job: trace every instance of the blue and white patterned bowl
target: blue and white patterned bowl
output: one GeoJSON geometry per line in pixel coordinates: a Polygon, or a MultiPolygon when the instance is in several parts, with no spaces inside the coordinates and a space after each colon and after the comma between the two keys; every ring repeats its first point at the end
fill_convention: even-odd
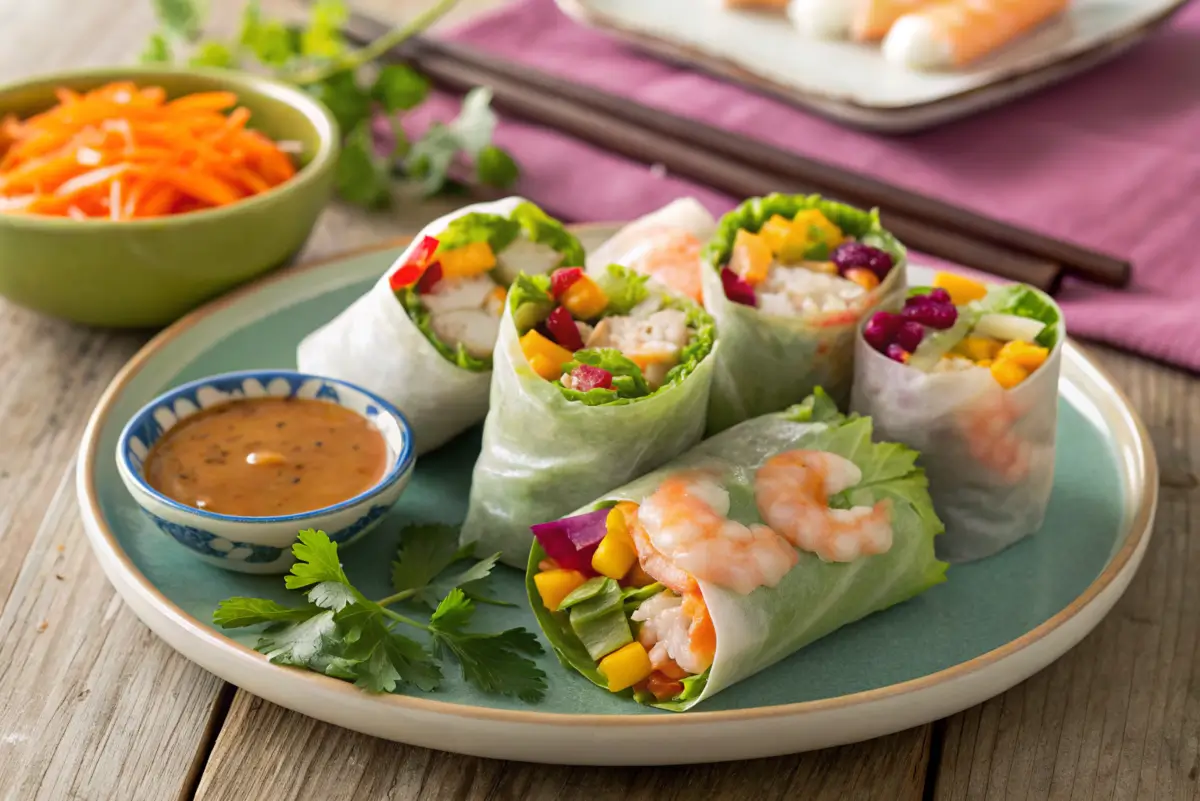
{"type": "Polygon", "coordinates": [[[399,410],[371,392],[343,381],[286,370],[249,370],[218,375],[184,384],[163,394],[141,409],[126,425],[119,438],[116,457],[119,474],[132,497],[160,529],[204,561],[223,568],[248,573],[284,573],[295,562],[290,549],[301,529],[321,529],[343,548],[351,544],[373,528],[398,499],[409,480],[416,462],[411,426],[399,410]],[[363,416],[382,434],[387,445],[389,465],[384,477],[372,488],[344,502],[305,513],[267,517],[255,517],[218,514],[181,504],[152,488],[143,477],[143,462],[152,446],[177,423],[199,411],[235,399],[267,396],[315,399],[337,404],[363,416]]]}

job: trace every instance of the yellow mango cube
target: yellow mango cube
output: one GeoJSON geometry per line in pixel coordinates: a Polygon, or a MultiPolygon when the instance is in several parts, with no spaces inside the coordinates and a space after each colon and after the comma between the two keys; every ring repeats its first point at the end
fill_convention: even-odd
{"type": "Polygon", "coordinates": [[[955,351],[977,363],[982,361],[995,359],[1002,343],[989,337],[977,336],[967,336],[955,349],[955,351]]]}
{"type": "Polygon", "coordinates": [[[773,254],[778,254],[782,251],[785,242],[792,230],[791,221],[780,215],[774,215],[766,221],[760,229],[759,234],[767,244],[773,254]]]}
{"type": "Polygon", "coordinates": [[[1035,370],[1044,364],[1049,354],[1049,349],[1019,340],[1015,340],[1004,344],[999,350],[996,358],[1014,362],[1030,372],[1035,370]]]}
{"type": "Polygon", "coordinates": [[[994,379],[1005,389],[1009,389],[1018,385],[1028,377],[1029,373],[1025,368],[1013,361],[1006,359],[996,359],[989,368],[994,379]]]}
{"type": "Polygon", "coordinates": [[[627,534],[615,536],[610,532],[599,543],[591,561],[592,568],[601,574],[618,581],[623,579],[637,560],[637,555],[627,534]]]}
{"type": "Polygon", "coordinates": [[[880,283],[878,276],[872,270],[865,268],[853,268],[846,270],[844,277],[849,280],[859,285],[869,292],[878,287],[880,283]]]}
{"type": "Polygon", "coordinates": [[[811,271],[828,275],[837,275],[839,271],[837,265],[831,261],[804,261],[803,266],[811,271]]]}
{"type": "Polygon", "coordinates": [[[987,292],[987,287],[982,283],[949,272],[939,272],[934,276],[933,286],[945,290],[950,296],[952,302],[956,305],[962,305],[984,297],[987,292]]]}
{"type": "Polygon", "coordinates": [[[833,223],[820,211],[816,209],[807,209],[799,211],[793,218],[792,223],[793,229],[798,229],[804,232],[811,243],[822,242],[831,250],[841,243],[846,238],[841,229],[833,223]]]}
{"type": "Polygon", "coordinates": [[[564,599],[572,592],[588,580],[580,571],[561,569],[554,569],[541,572],[534,575],[534,583],[544,605],[550,612],[556,612],[564,599]]]}
{"type": "Polygon", "coordinates": [[[993,359],[984,359],[976,361],[976,366],[981,367],[990,368],[993,363],[993,359]]]}
{"type": "Polygon", "coordinates": [[[599,285],[587,275],[583,275],[576,280],[563,294],[561,299],[563,304],[575,318],[585,320],[595,318],[606,309],[609,301],[607,295],[599,285]]]}
{"type": "Polygon", "coordinates": [[[653,670],[647,650],[636,640],[605,656],[598,664],[598,670],[606,677],[609,691],[615,693],[628,688],[648,678],[653,670]]]}
{"type": "Polygon", "coordinates": [[[456,277],[467,277],[482,274],[496,266],[496,257],[488,242],[482,241],[437,253],[436,260],[441,264],[444,276],[449,278],[456,277]]]}
{"type": "Polygon", "coordinates": [[[574,358],[573,353],[547,338],[533,328],[520,338],[521,349],[535,373],[547,380],[554,380],[561,376],[562,366],[574,358]]]}
{"type": "Polygon", "coordinates": [[[764,237],[742,229],[737,232],[729,265],[730,269],[750,284],[757,285],[765,281],[773,260],[772,252],[764,237]]]}
{"type": "Polygon", "coordinates": [[[646,573],[639,563],[635,563],[622,580],[622,586],[641,588],[656,583],[656,579],[646,573]]]}

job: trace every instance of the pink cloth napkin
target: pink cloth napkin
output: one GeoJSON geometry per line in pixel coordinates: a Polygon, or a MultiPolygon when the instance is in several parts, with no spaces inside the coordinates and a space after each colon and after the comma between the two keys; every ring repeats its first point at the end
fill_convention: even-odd
{"type": "MultiPolygon", "coordinates": [[[[888,137],[850,130],[744,88],[652,58],[574,22],[559,12],[552,0],[522,0],[450,34],[449,39],[687,117],[691,117],[969,207],[991,216],[1132,259],[1134,283],[1121,292],[1069,280],[1060,295],[1070,334],[1109,343],[1200,371],[1200,61],[1200,4],[1192,4],[1152,38],[1115,61],[1041,93],[918,135],[888,137]]],[[[622,221],[649,212],[680,196],[694,195],[715,214],[727,212],[739,200],[648,168],[546,129],[505,120],[497,131],[497,142],[512,152],[524,171],[518,192],[571,221],[622,221]]],[[[439,97],[422,109],[415,125],[453,116],[456,102],[439,97]]]]}

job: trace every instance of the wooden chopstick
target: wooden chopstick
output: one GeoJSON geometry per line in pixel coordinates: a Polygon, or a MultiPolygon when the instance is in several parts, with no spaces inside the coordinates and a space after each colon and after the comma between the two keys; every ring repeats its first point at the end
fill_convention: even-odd
{"type": "MultiPolygon", "coordinates": [[[[676,134],[693,126],[692,122],[589,89],[607,100],[597,103],[586,103],[528,84],[529,69],[506,64],[494,70],[479,67],[480,61],[502,63],[474,53],[462,54],[462,48],[421,40],[388,55],[413,62],[443,88],[459,93],[479,84],[491,86],[496,106],[517,116],[552,127],[635,160],[662,164],[670,171],[735,196],[760,195],[773,191],[820,192],[863,205],[880,205],[886,226],[913,249],[1054,292],[1062,281],[1063,271],[1056,261],[1024,253],[938,225],[916,215],[890,209],[869,198],[849,195],[781,169],[775,174],[759,165],[746,162],[744,153],[714,152],[691,138],[678,138],[676,134]],[[665,117],[670,126],[641,126],[623,116],[609,114],[614,103],[665,117]]],[[[360,41],[371,39],[386,26],[354,14],[347,36],[360,41]]],[[[749,140],[712,128],[708,129],[744,144],[749,140]]]]}

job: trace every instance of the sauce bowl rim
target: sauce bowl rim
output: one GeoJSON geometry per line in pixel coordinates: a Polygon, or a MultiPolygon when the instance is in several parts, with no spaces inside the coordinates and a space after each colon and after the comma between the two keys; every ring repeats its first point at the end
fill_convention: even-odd
{"type": "MultiPolygon", "coordinates": [[[[261,368],[224,372],[192,380],[163,392],[145,404],[127,420],[118,438],[117,462],[120,473],[157,501],[177,511],[217,522],[255,524],[266,524],[305,520],[344,510],[359,505],[384,492],[410,471],[416,459],[413,429],[406,416],[393,404],[358,384],[317,374],[282,368],[261,368]],[[167,496],[150,485],[142,472],[134,468],[127,443],[133,435],[135,423],[139,424],[158,407],[184,393],[214,381],[241,378],[259,378],[263,376],[286,377],[303,380],[317,380],[341,386],[366,396],[385,413],[397,421],[403,434],[403,446],[394,458],[394,462],[380,479],[366,490],[339,503],[304,512],[286,515],[264,516],[229,515],[205,510],[185,504],[167,496]]],[[[370,419],[352,409],[347,409],[365,420],[370,419]]]]}

